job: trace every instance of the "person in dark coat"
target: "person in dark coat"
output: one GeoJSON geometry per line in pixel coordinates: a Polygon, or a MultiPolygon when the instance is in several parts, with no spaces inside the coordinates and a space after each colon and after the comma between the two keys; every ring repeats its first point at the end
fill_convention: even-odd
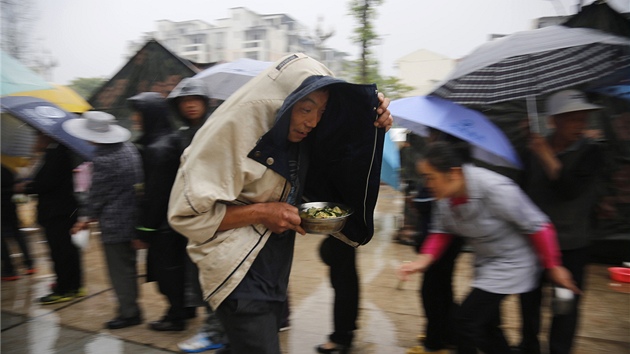
{"type": "Polygon", "coordinates": [[[180,148],[180,137],[174,133],[174,129],[168,115],[168,107],[164,98],[158,92],[144,92],[127,99],[134,112],[132,118],[134,130],[141,131],[141,135],[135,142],[142,156],[144,175],[144,189],[139,214],[139,225],[136,229],[136,237],[144,244],[148,244],[147,268],[148,280],[156,280],[160,291],[168,299],[169,307],[165,315],[159,320],[148,323],[150,328],[157,331],[180,331],[185,329],[188,316],[185,306],[185,272],[187,255],[186,251],[187,239],[170,228],[167,221],[167,211],[170,192],[179,166],[180,148]]]}
{"type": "Polygon", "coordinates": [[[80,251],[72,241],[70,231],[78,216],[78,204],[74,194],[73,177],[73,171],[74,165],[72,156],[68,148],[43,133],[38,133],[35,150],[44,153],[43,160],[32,181],[17,184],[15,189],[17,193],[38,194],[37,217],[38,223],[43,227],[53,263],[57,282],[53,288],[53,292],[39,299],[40,304],[51,304],[70,301],[77,297],[82,295],[82,271],[80,251]]]}
{"type": "MultiPolygon", "coordinates": [[[[211,100],[207,87],[202,80],[194,78],[184,78],[166,98],[181,126],[178,132],[181,148],[180,155],[191,142],[197,131],[207,120],[214,110],[211,106],[211,100]]],[[[199,306],[205,306],[207,310],[206,320],[197,333],[185,341],[178,343],[179,349],[185,352],[196,353],[201,351],[217,349],[224,346],[224,329],[218,318],[208,304],[204,302],[199,277],[199,272],[195,263],[187,256],[186,283],[186,304],[189,314],[199,306]]]]}
{"type": "Polygon", "coordinates": [[[81,220],[74,225],[73,232],[88,229],[89,223],[98,221],[102,243],[109,275],[118,303],[117,316],[104,325],[109,329],[119,329],[137,325],[142,322],[141,310],[138,303],[137,254],[134,243],[137,217],[138,187],[144,180],[140,155],[137,149],[129,140],[131,134],[127,129],[115,124],[115,117],[105,112],[89,111],[82,114],[82,118],[66,120],[61,127],[71,135],[93,143],[96,147],[94,152],[92,182],[87,200],[85,220],[81,220]]]}
{"type": "MultiPolygon", "coordinates": [[[[590,240],[594,227],[593,221],[595,209],[598,198],[598,182],[603,176],[606,167],[600,146],[583,135],[590,113],[603,107],[589,103],[582,92],[575,90],[564,90],[551,95],[547,100],[547,113],[551,119],[555,128],[548,138],[533,133],[530,143],[531,157],[528,166],[524,189],[540,209],[547,214],[556,228],[563,262],[569,270],[581,290],[584,286],[585,268],[589,260],[590,240]]],[[[538,337],[541,319],[540,312],[542,301],[542,280],[533,291],[520,295],[523,322],[520,348],[522,353],[536,354],[541,352],[538,337]]],[[[569,313],[553,314],[548,334],[549,354],[570,354],[579,322],[581,296],[576,294],[569,313]]]]}
{"type": "Polygon", "coordinates": [[[29,275],[36,273],[30,253],[28,245],[25,240],[19,229],[19,222],[16,205],[13,201],[15,177],[12,171],[7,167],[2,164],[2,172],[1,181],[2,185],[1,210],[2,263],[2,281],[12,281],[20,278],[16,271],[12,260],[10,254],[7,241],[9,239],[14,239],[20,247],[25,268],[25,274],[29,275]]]}

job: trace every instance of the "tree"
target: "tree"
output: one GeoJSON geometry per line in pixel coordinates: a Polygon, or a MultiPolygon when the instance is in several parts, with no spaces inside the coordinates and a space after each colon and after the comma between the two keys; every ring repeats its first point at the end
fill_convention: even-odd
{"type": "Polygon", "coordinates": [[[360,45],[361,49],[361,57],[358,61],[355,70],[355,74],[353,81],[360,83],[376,83],[379,90],[387,95],[391,99],[401,98],[406,92],[413,90],[413,88],[400,82],[399,78],[393,77],[382,77],[379,72],[379,64],[377,59],[375,59],[371,48],[380,43],[381,40],[375,31],[373,23],[376,17],[376,7],[381,6],[384,0],[351,0],[349,4],[350,13],[357,21],[359,26],[354,29],[354,36],[351,38],[353,42],[360,45]]]}
{"type": "Polygon", "coordinates": [[[74,90],[80,95],[87,100],[91,97],[94,92],[104,84],[107,80],[104,78],[96,77],[98,78],[77,78],[72,80],[68,86],[74,90]]]}
{"type": "Polygon", "coordinates": [[[1,46],[4,51],[22,62],[27,57],[29,45],[30,47],[29,35],[34,18],[32,10],[32,0],[0,0],[1,27],[2,32],[1,41],[1,46]]]}

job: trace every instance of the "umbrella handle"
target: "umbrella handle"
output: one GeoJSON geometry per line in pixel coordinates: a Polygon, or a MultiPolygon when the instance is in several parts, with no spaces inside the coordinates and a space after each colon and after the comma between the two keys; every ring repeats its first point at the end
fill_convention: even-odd
{"type": "Polygon", "coordinates": [[[527,113],[528,115],[530,132],[533,133],[540,134],[540,129],[538,113],[537,109],[536,98],[533,96],[527,96],[526,100],[527,106],[527,113]]]}

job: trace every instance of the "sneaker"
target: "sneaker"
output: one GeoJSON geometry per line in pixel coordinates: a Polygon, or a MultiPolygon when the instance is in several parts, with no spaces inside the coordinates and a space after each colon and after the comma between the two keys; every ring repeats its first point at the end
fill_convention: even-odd
{"type": "Polygon", "coordinates": [[[83,287],[81,287],[75,292],[75,296],[78,297],[83,297],[87,296],[87,288],[83,287]]]}
{"type": "Polygon", "coordinates": [[[199,353],[205,351],[218,349],[223,347],[225,345],[222,343],[214,342],[210,335],[207,333],[201,332],[185,341],[181,342],[177,344],[178,348],[184,352],[189,353],[199,353]]]}
{"type": "Polygon", "coordinates": [[[2,275],[1,278],[2,281],[15,281],[21,278],[19,277],[21,276],[14,274],[12,275],[2,275]]]}
{"type": "Polygon", "coordinates": [[[76,298],[76,294],[74,293],[59,294],[57,293],[52,293],[48,295],[40,298],[39,301],[42,305],[52,304],[71,301],[72,300],[76,298]]]}

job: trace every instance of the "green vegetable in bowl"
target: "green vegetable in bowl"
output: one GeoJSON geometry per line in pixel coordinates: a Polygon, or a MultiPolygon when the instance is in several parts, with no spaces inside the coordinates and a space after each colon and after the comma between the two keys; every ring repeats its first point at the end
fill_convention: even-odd
{"type": "Polygon", "coordinates": [[[317,218],[321,219],[326,218],[333,218],[345,216],[348,213],[337,206],[333,207],[326,206],[320,208],[312,207],[302,211],[300,214],[300,217],[305,218],[317,218]]]}

